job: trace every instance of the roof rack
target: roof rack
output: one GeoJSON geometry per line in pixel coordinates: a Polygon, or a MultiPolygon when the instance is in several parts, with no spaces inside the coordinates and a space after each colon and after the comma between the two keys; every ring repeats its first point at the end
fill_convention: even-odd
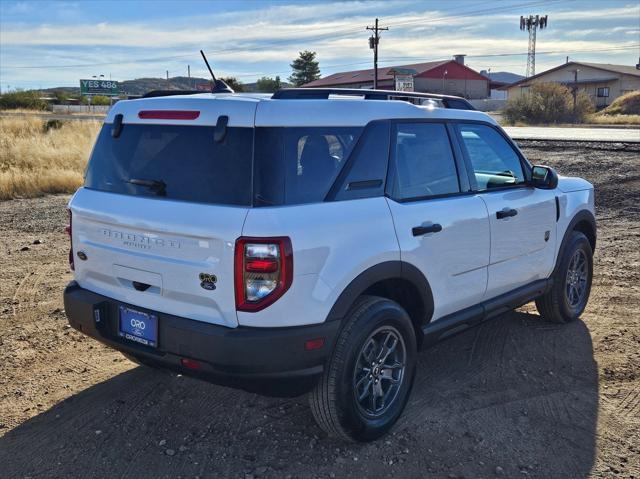
{"type": "Polygon", "coordinates": [[[189,90],[152,90],[142,95],[140,98],[148,98],[169,96],[178,95],[189,95],[207,93],[207,91],[189,90]]]}
{"type": "Polygon", "coordinates": [[[332,95],[355,96],[363,97],[366,100],[405,100],[428,99],[437,100],[441,102],[445,108],[468,110],[476,110],[469,101],[462,97],[446,95],[388,90],[358,89],[336,88],[288,88],[276,91],[271,98],[274,99],[298,100],[305,99],[327,99],[332,95]]]}

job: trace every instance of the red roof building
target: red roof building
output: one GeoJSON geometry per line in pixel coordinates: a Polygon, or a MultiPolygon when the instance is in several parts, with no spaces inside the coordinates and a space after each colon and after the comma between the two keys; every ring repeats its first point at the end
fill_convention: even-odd
{"type": "MultiPolygon", "coordinates": [[[[385,67],[378,67],[378,89],[395,89],[393,70],[414,70],[414,91],[421,92],[438,93],[461,96],[471,99],[483,99],[489,97],[489,79],[464,64],[464,55],[457,55],[455,60],[446,60],[385,67]]],[[[373,88],[373,69],[351,71],[336,73],[304,85],[304,87],[327,88],[373,88]]]]}

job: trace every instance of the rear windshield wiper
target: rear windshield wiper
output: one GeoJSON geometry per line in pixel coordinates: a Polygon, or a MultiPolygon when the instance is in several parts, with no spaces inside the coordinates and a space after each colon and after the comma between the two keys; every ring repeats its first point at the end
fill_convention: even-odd
{"type": "Polygon", "coordinates": [[[137,179],[133,178],[129,180],[124,180],[128,183],[133,184],[139,186],[143,186],[148,188],[159,196],[166,196],[166,186],[167,186],[165,182],[161,180],[153,180],[137,179]]]}

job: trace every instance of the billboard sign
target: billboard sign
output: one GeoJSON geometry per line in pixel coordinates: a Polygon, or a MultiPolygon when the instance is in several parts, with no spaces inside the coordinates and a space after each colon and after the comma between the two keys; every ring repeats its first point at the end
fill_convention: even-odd
{"type": "Polygon", "coordinates": [[[109,80],[87,79],[80,79],[80,91],[82,96],[93,95],[114,96],[118,96],[120,92],[118,82],[109,80]]]}

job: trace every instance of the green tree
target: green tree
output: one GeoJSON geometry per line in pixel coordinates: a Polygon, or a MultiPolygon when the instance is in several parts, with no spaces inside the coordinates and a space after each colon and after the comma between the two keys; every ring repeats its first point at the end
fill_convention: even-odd
{"type": "Polygon", "coordinates": [[[266,93],[272,93],[282,88],[282,84],[279,76],[276,76],[275,79],[268,77],[263,77],[256,81],[256,86],[258,91],[266,93]]]}
{"type": "Polygon", "coordinates": [[[11,92],[5,93],[0,96],[0,109],[22,109],[45,110],[47,107],[47,102],[41,99],[41,92],[33,90],[26,91],[20,90],[16,90],[11,92]]]}
{"type": "Polygon", "coordinates": [[[318,61],[315,60],[316,56],[316,52],[307,51],[299,52],[299,57],[292,62],[290,66],[293,70],[293,74],[289,77],[289,81],[295,86],[300,86],[320,78],[320,70],[318,61]]]}
{"type": "Polygon", "coordinates": [[[69,95],[65,92],[61,90],[55,90],[52,96],[55,98],[54,103],[58,105],[59,105],[63,104],[67,102],[69,98],[69,95]]]}
{"type": "Polygon", "coordinates": [[[234,77],[227,77],[225,78],[221,78],[228,86],[236,92],[243,92],[245,91],[244,86],[239,80],[234,77]]]}

